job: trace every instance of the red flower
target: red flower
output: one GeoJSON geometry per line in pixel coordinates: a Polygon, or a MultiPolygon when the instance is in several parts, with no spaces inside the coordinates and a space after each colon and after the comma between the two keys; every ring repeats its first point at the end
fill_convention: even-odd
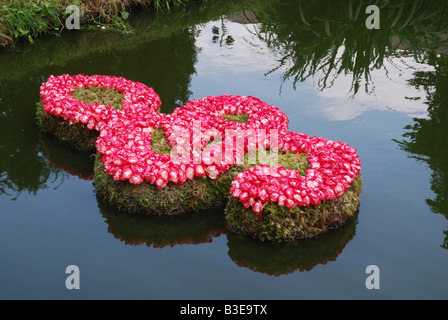
{"type": "Polygon", "coordinates": [[[341,197],[362,168],[356,150],[345,143],[288,131],[289,120],[281,110],[256,98],[226,95],[192,100],[182,107],[176,108],[172,114],[159,113],[160,99],[153,89],[142,84],[119,77],[78,75],[74,76],[63,75],[56,77],[52,76],[40,88],[44,112],[63,118],[71,123],[85,123],[90,130],[98,130],[100,134],[95,144],[102,157],[106,172],[117,181],[128,181],[132,184],[151,183],[161,190],[169,183],[183,184],[188,180],[205,176],[214,179],[242,160],[245,153],[258,148],[278,148],[284,152],[307,153],[309,166],[303,177],[296,171],[279,166],[258,165],[236,175],[230,189],[231,196],[237,198],[247,208],[251,207],[257,216],[261,215],[264,203],[271,202],[290,208],[300,206],[319,205],[321,201],[341,197]],[[109,106],[90,104],[75,99],[72,95],[76,88],[103,87],[112,88],[123,94],[122,110],[116,110],[109,106]],[[163,130],[172,149],[171,155],[155,153],[151,148],[152,131],[159,128],[163,130]],[[225,114],[247,114],[248,121],[243,123],[224,119],[225,114]]]}

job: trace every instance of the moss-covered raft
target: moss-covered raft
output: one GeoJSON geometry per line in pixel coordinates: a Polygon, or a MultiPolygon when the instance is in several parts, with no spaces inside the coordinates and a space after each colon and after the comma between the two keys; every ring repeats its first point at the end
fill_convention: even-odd
{"type": "MultiPolygon", "coordinates": [[[[288,208],[274,203],[266,203],[263,208],[263,214],[257,218],[251,208],[246,208],[236,199],[230,196],[229,190],[235,175],[260,162],[267,163],[268,159],[257,158],[255,163],[249,162],[249,154],[245,158],[245,163],[234,167],[214,180],[205,177],[188,180],[182,185],[170,182],[160,191],[155,185],[144,183],[137,186],[125,181],[118,182],[105,172],[100,153],[96,153],[93,183],[98,196],[119,209],[138,214],[169,215],[201,211],[209,208],[225,206],[225,218],[227,230],[264,241],[284,242],[313,237],[340,226],[353,217],[359,205],[362,182],[361,174],[353,181],[350,188],[338,199],[324,201],[318,206],[288,208]]],[[[95,142],[99,134],[96,130],[90,130],[83,124],[70,124],[62,118],[45,113],[42,108],[42,103],[38,103],[36,112],[38,125],[42,131],[52,134],[59,140],[81,151],[95,151],[95,142]]],[[[110,105],[117,109],[121,109],[122,95],[114,90],[105,88],[81,88],[74,91],[73,97],[88,103],[97,103],[110,105]]],[[[299,170],[303,175],[308,165],[305,154],[295,154],[289,151],[275,154],[279,164],[289,169],[299,170]]],[[[160,129],[153,132],[152,148],[156,152],[169,154],[170,148],[163,133],[160,129]]],[[[245,115],[236,116],[228,115],[227,120],[242,122],[248,121],[245,115]]],[[[257,153],[268,157],[274,155],[269,152],[257,153]]]]}
{"type": "Polygon", "coordinates": [[[160,190],[153,184],[147,183],[143,183],[139,185],[133,185],[127,181],[115,182],[112,177],[105,172],[103,163],[100,154],[98,154],[95,161],[94,174],[94,179],[93,183],[96,191],[104,200],[114,205],[119,209],[135,213],[144,214],[171,215],[198,211],[209,208],[223,206],[228,202],[228,193],[233,177],[241,170],[237,167],[231,169],[214,180],[204,177],[186,181],[184,185],[177,184],[169,182],[166,187],[160,190]]]}
{"type": "MultiPolygon", "coordinates": [[[[64,118],[46,113],[43,110],[43,106],[42,102],[38,102],[36,106],[37,108],[36,112],[37,124],[41,131],[54,135],[56,139],[80,151],[95,151],[95,142],[99,135],[99,132],[95,130],[89,130],[86,125],[81,123],[69,124],[64,118]]],[[[96,87],[91,87],[89,88],[76,88],[73,93],[73,97],[81,101],[84,101],[89,104],[94,103],[105,105],[109,105],[118,110],[121,109],[121,105],[123,100],[123,95],[112,88],[96,87]]]]}
{"type": "Polygon", "coordinates": [[[227,228],[231,231],[246,236],[259,239],[265,241],[290,241],[314,237],[331,229],[337,228],[353,217],[358,207],[362,185],[362,177],[359,173],[351,186],[342,197],[331,200],[322,201],[319,206],[313,205],[306,207],[299,206],[289,209],[284,206],[279,206],[274,203],[266,203],[261,216],[257,217],[251,208],[247,209],[236,199],[231,196],[225,210],[225,216],[227,228]]]}
{"type": "MultiPolygon", "coordinates": [[[[117,182],[109,175],[105,172],[103,163],[99,152],[96,157],[94,171],[94,180],[93,182],[96,192],[107,201],[113,204],[120,209],[136,213],[164,215],[170,215],[197,211],[214,207],[226,206],[229,201],[230,195],[229,191],[232,181],[236,174],[245,170],[250,167],[249,155],[246,155],[243,163],[233,167],[213,180],[205,176],[201,178],[195,178],[192,180],[188,180],[182,185],[169,182],[166,187],[160,190],[153,184],[145,183],[136,186],[126,181],[117,182]]],[[[289,152],[285,153],[278,153],[279,164],[297,169],[306,167],[306,156],[289,152]]],[[[152,143],[162,149],[166,149],[167,143],[163,143],[164,136],[157,134],[152,137],[156,138],[152,143]]],[[[259,163],[267,159],[254,159],[259,163]]],[[[266,157],[269,157],[269,152],[265,152],[266,157]]]]}

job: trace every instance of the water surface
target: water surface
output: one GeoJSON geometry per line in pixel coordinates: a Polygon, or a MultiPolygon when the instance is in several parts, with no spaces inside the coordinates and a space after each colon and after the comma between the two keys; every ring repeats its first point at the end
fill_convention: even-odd
{"type": "Polygon", "coordinates": [[[75,31],[37,41],[35,45],[22,44],[0,52],[0,285],[0,299],[444,299],[448,298],[448,202],[448,124],[448,60],[441,43],[425,42],[419,36],[437,34],[444,30],[443,10],[436,11],[423,1],[405,1],[407,6],[401,12],[398,4],[381,7],[381,30],[366,30],[363,11],[348,0],[336,7],[328,1],[317,1],[307,5],[296,1],[260,1],[256,7],[248,7],[245,1],[235,1],[224,6],[210,4],[190,11],[180,10],[158,17],[147,14],[136,16],[131,22],[137,31],[128,35],[91,31],[75,31]],[[120,76],[152,86],[163,100],[162,112],[168,112],[192,99],[221,94],[253,95],[282,109],[290,117],[290,130],[346,142],[358,149],[362,163],[363,185],[359,210],[355,218],[341,228],[314,239],[284,245],[263,243],[225,232],[223,208],[177,217],[137,217],[114,209],[97,198],[92,185],[93,161],[91,155],[74,151],[38,131],[35,121],[35,105],[39,98],[39,87],[49,76],[63,74],[103,74],[120,76]],[[68,290],[65,286],[65,267],[77,264],[81,273],[80,290],[68,290]],[[367,290],[365,269],[371,264],[380,268],[380,289],[367,290]]]}

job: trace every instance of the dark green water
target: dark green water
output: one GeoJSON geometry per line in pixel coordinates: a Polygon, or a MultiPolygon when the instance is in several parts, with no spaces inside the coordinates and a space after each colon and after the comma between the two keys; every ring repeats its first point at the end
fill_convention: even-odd
{"type": "Polygon", "coordinates": [[[136,16],[131,21],[136,31],[128,35],[90,31],[66,31],[61,36],[38,40],[35,45],[22,44],[0,52],[0,299],[448,299],[448,59],[444,43],[424,38],[447,32],[447,5],[442,1],[393,1],[381,7],[381,28],[369,31],[364,24],[367,15],[359,2],[342,1],[337,5],[330,1],[298,2],[266,0],[251,6],[244,1],[210,4],[191,10],[180,10],[158,17],[147,15],[136,16]],[[120,76],[152,86],[163,100],[162,111],[168,112],[192,99],[221,94],[253,95],[280,108],[290,117],[290,130],[347,142],[358,149],[362,163],[363,189],[357,219],[318,238],[286,245],[262,243],[226,233],[222,209],[178,217],[137,217],[115,210],[97,199],[92,185],[93,161],[90,155],[73,151],[38,131],[35,121],[35,104],[39,99],[39,87],[51,75],[63,74],[103,74],[120,76]],[[80,268],[80,290],[67,290],[65,267],[74,264],[80,268]],[[366,289],[366,267],[374,264],[380,269],[380,289],[366,289]]]}

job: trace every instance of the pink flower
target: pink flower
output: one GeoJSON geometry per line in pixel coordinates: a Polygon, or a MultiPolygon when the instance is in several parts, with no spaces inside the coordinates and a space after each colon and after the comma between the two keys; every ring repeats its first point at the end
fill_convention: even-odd
{"type": "MultiPolygon", "coordinates": [[[[283,131],[279,138],[279,145],[283,146],[283,151],[304,152],[309,154],[308,158],[309,166],[303,178],[296,171],[279,166],[273,167],[268,173],[264,164],[252,167],[236,176],[234,181],[241,181],[240,185],[232,184],[232,196],[238,198],[244,204],[247,200],[246,193],[256,187],[262,190],[253,196],[255,201],[265,202],[267,200],[289,208],[300,206],[318,205],[323,201],[342,196],[357,175],[361,168],[359,159],[355,149],[343,143],[328,140],[318,137],[310,137],[298,133],[283,131]],[[245,191],[245,193],[238,192],[238,190],[245,191]],[[259,181],[263,181],[262,186],[259,181]]],[[[259,206],[255,214],[261,214],[259,206]]]]}
{"type": "Polygon", "coordinates": [[[260,216],[262,212],[263,205],[260,201],[256,201],[253,206],[253,210],[254,210],[256,216],[260,216]]]}
{"type": "Polygon", "coordinates": [[[362,168],[355,149],[345,143],[288,131],[289,120],[281,110],[254,97],[224,95],[191,100],[185,105],[176,109],[170,114],[159,113],[160,99],[153,89],[143,84],[118,77],[96,75],[88,76],[80,74],[73,76],[66,75],[52,76],[40,88],[44,112],[61,117],[71,123],[85,123],[88,129],[100,131],[95,145],[102,158],[106,172],[117,181],[127,180],[132,184],[150,183],[161,189],[172,183],[183,184],[187,181],[206,176],[211,179],[215,179],[241,160],[246,153],[257,148],[278,148],[284,152],[307,153],[309,166],[303,177],[297,171],[278,166],[258,165],[236,175],[229,191],[231,196],[236,198],[247,208],[251,207],[257,216],[262,215],[263,203],[272,202],[290,209],[297,206],[319,205],[322,201],[342,196],[362,168]],[[96,87],[112,88],[123,94],[122,110],[116,110],[110,106],[84,103],[71,96],[77,87],[83,88],[96,87]],[[152,134],[156,129],[162,129],[175,155],[159,154],[151,150],[152,134]],[[227,114],[237,115],[246,114],[249,121],[242,123],[224,119],[227,114]]]}

